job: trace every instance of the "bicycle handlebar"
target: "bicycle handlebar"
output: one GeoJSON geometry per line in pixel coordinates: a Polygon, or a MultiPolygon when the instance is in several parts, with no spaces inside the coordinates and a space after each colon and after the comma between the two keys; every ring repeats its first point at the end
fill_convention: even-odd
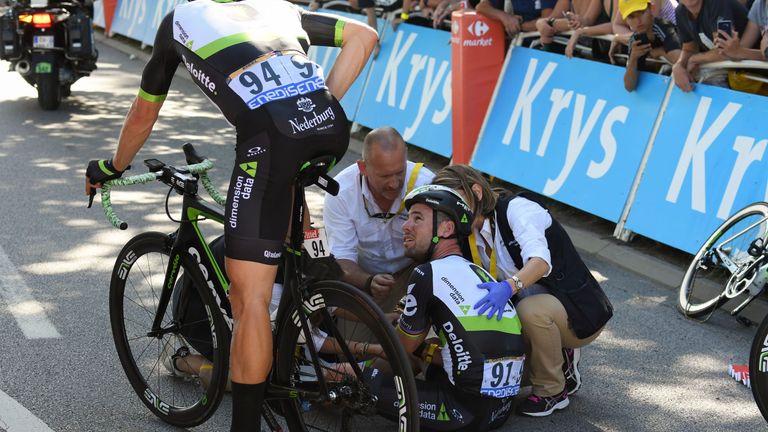
{"type": "MultiPolygon", "coordinates": [[[[111,224],[117,228],[124,230],[128,227],[127,223],[119,218],[116,214],[111,203],[111,189],[117,186],[124,186],[148,183],[160,179],[164,174],[164,170],[161,171],[120,178],[106,182],[102,185],[101,198],[101,202],[106,217],[111,224]]],[[[178,174],[198,174],[205,189],[214,201],[223,206],[226,200],[214,187],[207,175],[207,171],[213,167],[213,162],[205,158],[202,162],[190,165],[173,168],[178,174]]]]}

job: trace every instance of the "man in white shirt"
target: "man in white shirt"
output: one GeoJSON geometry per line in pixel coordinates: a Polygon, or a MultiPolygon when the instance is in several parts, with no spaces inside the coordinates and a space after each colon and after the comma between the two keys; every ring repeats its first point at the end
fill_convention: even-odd
{"type": "Polygon", "coordinates": [[[346,168],[334,178],[341,186],[337,196],[326,195],[323,216],[332,252],[344,272],[343,280],[370,294],[385,312],[392,312],[397,301],[405,294],[405,285],[414,262],[404,255],[402,227],[408,216],[403,203],[404,198],[411,189],[430,183],[434,174],[422,165],[407,160],[407,147],[400,134],[391,127],[373,129],[366,137],[363,144],[362,160],[346,168]]]}

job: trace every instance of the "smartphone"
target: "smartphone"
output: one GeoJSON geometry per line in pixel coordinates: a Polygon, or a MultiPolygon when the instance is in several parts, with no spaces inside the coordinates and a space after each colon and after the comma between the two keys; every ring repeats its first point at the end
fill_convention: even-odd
{"type": "Polygon", "coordinates": [[[640,42],[641,45],[645,45],[650,43],[650,41],[647,34],[645,33],[636,33],[632,36],[634,40],[640,42]]]}
{"type": "Polygon", "coordinates": [[[728,35],[731,35],[732,31],[732,22],[731,20],[723,19],[718,19],[717,24],[717,29],[721,31],[722,31],[728,35]]]}

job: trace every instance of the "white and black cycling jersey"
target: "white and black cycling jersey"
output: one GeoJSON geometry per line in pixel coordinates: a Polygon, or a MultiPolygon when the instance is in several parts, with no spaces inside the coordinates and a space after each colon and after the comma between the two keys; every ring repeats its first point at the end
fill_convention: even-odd
{"type": "Polygon", "coordinates": [[[399,322],[400,329],[408,335],[420,335],[426,332],[431,325],[440,338],[441,354],[444,368],[452,384],[466,391],[502,398],[518,393],[524,352],[524,344],[521,333],[521,322],[512,304],[508,303],[500,320],[481,315],[472,307],[489,292],[476,286],[481,283],[493,280],[485,270],[460,256],[452,255],[418,266],[413,272],[409,281],[405,306],[399,322]]]}

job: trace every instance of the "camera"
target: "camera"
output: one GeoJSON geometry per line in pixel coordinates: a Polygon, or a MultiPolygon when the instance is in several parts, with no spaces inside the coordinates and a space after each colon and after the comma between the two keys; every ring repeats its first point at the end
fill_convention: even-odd
{"type": "Polygon", "coordinates": [[[730,36],[732,33],[732,21],[727,19],[718,19],[717,24],[717,29],[725,33],[730,36]]]}
{"type": "Polygon", "coordinates": [[[645,33],[636,33],[632,36],[634,40],[639,42],[641,45],[645,45],[650,43],[650,41],[647,34],[645,33]]]}

